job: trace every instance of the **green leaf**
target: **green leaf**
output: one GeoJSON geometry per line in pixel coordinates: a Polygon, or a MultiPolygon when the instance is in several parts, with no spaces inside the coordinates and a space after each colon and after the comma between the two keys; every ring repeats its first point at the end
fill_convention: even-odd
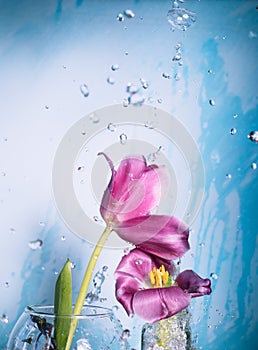
{"type": "Polygon", "coordinates": [[[58,350],[64,350],[69,332],[71,319],[68,317],[59,317],[65,315],[72,315],[72,282],[71,263],[68,258],[65,264],[58,277],[55,288],[54,308],[55,318],[54,336],[58,346],[58,350]]]}

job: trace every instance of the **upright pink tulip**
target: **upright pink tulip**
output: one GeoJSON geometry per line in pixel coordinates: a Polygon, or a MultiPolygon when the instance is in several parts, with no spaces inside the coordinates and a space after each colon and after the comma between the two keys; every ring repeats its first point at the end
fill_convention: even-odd
{"type": "Polygon", "coordinates": [[[100,211],[103,218],[108,225],[124,240],[131,243],[147,252],[152,253],[155,245],[155,254],[166,259],[175,259],[175,257],[182,256],[189,248],[188,239],[189,231],[187,226],[174,217],[166,215],[150,215],[156,209],[169,184],[169,176],[167,170],[164,166],[151,165],[147,167],[146,160],[143,156],[136,156],[126,157],[121,161],[117,170],[115,170],[113,163],[104,153],[99,153],[105,157],[109,164],[111,169],[111,178],[107,188],[104,193],[101,204],[100,211]]]}

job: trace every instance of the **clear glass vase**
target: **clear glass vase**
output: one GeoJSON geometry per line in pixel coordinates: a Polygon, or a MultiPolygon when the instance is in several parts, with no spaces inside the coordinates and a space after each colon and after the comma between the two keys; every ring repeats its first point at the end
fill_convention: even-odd
{"type": "MultiPolygon", "coordinates": [[[[72,344],[70,349],[75,350],[98,350],[103,349],[116,350],[120,350],[121,329],[121,325],[119,321],[114,315],[111,309],[95,306],[87,305],[83,307],[81,315],[74,315],[58,316],[58,322],[68,322],[75,318],[78,322],[72,344]]],[[[53,306],[35,306],[26,308],[18,320],[10,335],[6,350],[63,350],[63,348],[57,347],[55,336],[55,326],[57,318],[53,312],[54,310],[53,306]]]]}
{"type": "Polygon", "coordinates": [[[141,350],[187,350],[194,349],[192,346],[191,334],[190,325],[190,314],[188,310],[184,310],[179,313],[167,319],[162,320],[152,324],[147,323],[143,326],[142,330],[141,343],[141,350]]]}

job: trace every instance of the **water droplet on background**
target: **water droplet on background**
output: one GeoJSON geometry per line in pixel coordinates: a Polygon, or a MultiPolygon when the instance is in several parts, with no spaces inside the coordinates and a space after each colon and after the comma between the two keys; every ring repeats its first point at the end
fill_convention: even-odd
{"type": "Polygon", "coordinates": [[[129,105],[129,103],[128,98],[123,99],[123,103],[122,101],[123,107],[128,107],[129,105]]]}
{"type": "Polygon", "coordinates": [[[83,166],[79,166],[78,168],[77,166],[77,171],[81,172],[84,171],[85,167],[83,166]]]}
{"type": "Polygon", "coordinates": [[[136,93],[132,94],[132,95],[128,97],[128,101],[130,105],[131,104],[135,106],[139,106],[143,105],[145,101],[145,97],[141,94],[139,93],[136,93]]]}
{"type": "Polygon", "coordinates": [[[65,235],[62,235],[61,237],[61,241],[65,241],[66,239],[65,235]]]}
{"type": "Polygon", "coordinates": [[[115,83],[115,79],[113,77],[109,76],[107,79],[107,83],[111,84],[109,85],[114,85],[115,83]]]}
{"type": "Polygon", "coordinates": [[[134,18],[135,16],[134,12],[130,9],[127,9],[124,11],[124,15],[128,18],[134,18]]]}
{"type": "Polygon", "coordinates": [[[127,141],[127,135],[124,133],[123,133],[119,136],[120,142],[122,145],[125,145],[127,141]]]}
{"type": "Polygon", "coordinates": [[[215,106],[215,100],[214,99],[210,99],[209,102],[209,103],[211,106],[215,106]]]}
{"type": "Polygon", "coordinates": [[[0,321],[5,324],[8,324],[9,320],[7,315],[6,314],[2,314],[0,317],[0,321]]]}
{"type": "Polygon", "coordinates": [[[219,279],[218,278],[218,275],[216,273],[212,272],[210,275],[211,278],[215,280],[219,279]]]}
{"type": "Polygon", "coordinates": [[[33,250],[36,250],[41,248],[43,244],[43,241],[40,239],[36,239],[38,240],[30,241],[28,244],[29,248],[33,250]]]}
{"type": "Polygon", "coordinates": [[[80,90],[84,97],[88,97],[89,95],[89,90],[87,85],[86,84],[82,84],[80,87],[80,90]]]}
{"type": "Polygon", "coordinates": [[[173,56],[172,61],[180,61],[181,59],[181,53],[177,53],[177,54],[173,56]]]}
{"type": "Polygon", "coordinates": [[[237,133],[237,129],[235,128],[231,128],[230,133],[231,135],[235,135],[237,133]]]}
{"type": "Polygon", "coordinates": [[[165,73],[165,71],[162,75],[163,78],[167,79],[171,79],[171,75],[169,73],[165,73]]]}
{"type": "Polygon", "coordinates": [[[149,85],[147,81],[145,79],[141,78],[140,81],[143,88],[146,89],[150,86],[149,85]]]}
{"type": "Polygon", "coordinates": [[[124,21],[124,17],[122,13],[120,13],[117,15],[117,19],[119,22],[123,22],[124,21]]]}
{"type": "Polygon", "coordinates": [[[119,69],[119,65],[118,64],[114,64],[111,66],[111,70],[114,71],[115,71],[119,69]]]}
{"type": "Polygon", "coordinates": [[[253,170],[257,169],[257,165],[254,161],[251,165],[251,167],[253,170]]]}
{"type": "Polygon", "coordinates": [[[95,124],[99,123],[100,119],[99,116],[94,113],[92,113],[89,117],[91,121],[95,124]]]}
{"type": "Polygon", "coordinates": [[[116,131],[116,127],[113,123],[109,123],[107,127],[108,130],[112,132],[115,132],[116,131]]]}
{"type": "Polygon", "coordinates": [[[231,179],[232,177],[233,176],[229,173],[227,173],[226,176],[227,179],[231,179]]]}
{"type": "Polygon", "coordinates": [[[195,13],[190,11],[183,8],[175,7],[168,11],[167,15],[167,19],[173,28],[174,29],[178,29],[184,31],[186,31],[192,24],[196,22],[196,15],[195,13]]]}
{"type": "Polygon", "coordinates": [[[7,280],[4,284],[5,288],[9,288],[10,286],[9,282],[7,280]]]}
{"type": "Polygon", "coordinates": [[[238,114],[234,114],[233,117],[235,120],[238,116],[238,114]]]}
{"type": "Polygon", "coordinates": [[[128,339],[129,339],[131,335],[130,334],[130,330],[128,329],[124,329],[126,330],[123,330],[121,337],[123,340],[128,339]]]}
{"type": "Polygon", "coordinates": [[[257,143],[258,143],[258,131],[251,131],[248,135],[248,137],[252,142],[257,143]]]}
{"type": "Polygon", "coordinates": [[[134,94],[138,92],[139,90],[139,88],[135,85],[129,82],[126,87],[126,92],[132,94],[134,94]]]}

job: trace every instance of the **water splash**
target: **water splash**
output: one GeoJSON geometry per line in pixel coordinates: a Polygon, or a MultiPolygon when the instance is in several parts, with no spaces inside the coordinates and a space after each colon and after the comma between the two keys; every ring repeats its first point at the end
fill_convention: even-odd
{"type": "Polygon", "coordinates": [[[106,277],[105,274],[108,269],[108,267],[107,266],[103,266],[95,275],[93,279],[93,290],[87,293],[85,301],[89,304],[90,304],[97,301],[103,302],[107,298],[102,298],[100,297],[102,286],[104,282],[106,277]]]}
{"type": "Polygon", "coordinates": [[[170,23],[174,30],[177,29],[184,31],[186,31],[190,26],[196,22],[196,14],[193,12],[183,8],[180,8],[177,3],[178,2],[174,2],[174,7],[170,10],[168,11],[167,15],[167,19],[169,23],[170,23]]]}

